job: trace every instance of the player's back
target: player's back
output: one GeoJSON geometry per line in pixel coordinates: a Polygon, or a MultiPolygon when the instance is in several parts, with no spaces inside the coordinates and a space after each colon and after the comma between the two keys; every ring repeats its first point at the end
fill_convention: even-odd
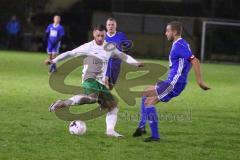
{"type": "Polygon", "coordinates": [[[191,68],[191,65],[190,58],[193,56],[189,45],[183,38],[180,38],[172,44],[172,47],[169,56],[169,64],[170,72],[169,70],[168,80],[170,80],[172,85],[174,85],[177,83],[187,83],[187,80],[188,74],[191,68]]]}

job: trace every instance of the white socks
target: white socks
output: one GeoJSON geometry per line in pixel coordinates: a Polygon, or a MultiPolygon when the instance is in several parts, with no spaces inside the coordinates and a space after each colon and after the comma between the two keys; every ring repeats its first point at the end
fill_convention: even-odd
{"type": "Polygon", "coordinates": [[[106,116],[106,130],[107,134],[112,132],[114,131],[117,120],[117,114],[119,110],[118,107],[115,107],[112,111],[108,112],[106,116]]]}

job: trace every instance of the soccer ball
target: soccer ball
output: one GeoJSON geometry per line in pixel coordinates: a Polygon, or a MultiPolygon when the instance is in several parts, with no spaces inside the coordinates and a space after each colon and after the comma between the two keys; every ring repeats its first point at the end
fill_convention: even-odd
{"type": "Polygon", "coordinates": [[[72,121],[69,126],[69,130],[70,134],[77,135],[82,135],[86,132],[87,128],[85,122],[78,120],[74,120],[76,121],[72,121]]]}

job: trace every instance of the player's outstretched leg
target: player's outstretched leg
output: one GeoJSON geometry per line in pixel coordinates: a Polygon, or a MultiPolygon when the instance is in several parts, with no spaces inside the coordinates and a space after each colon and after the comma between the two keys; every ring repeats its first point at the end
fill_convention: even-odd
{"type": "Polygon", "coordinates": [[[133,132],[133,137],[138,137],[143,135],[141,134],[146,134],[146,130],[145,130],[147,118],[146,110],[145,105],[146,96],[142,96],[141,109],[140,117],[140,121],[138,125],[138,127],[134,133],[133,132]]]}
{"type": "Polygon", "coordinates": [[[96,96],[93,96],[81,94],[82,95],[76,95],[66,100],[58,100],[54,103],[49,106],[49,111],[52,112],[56,111],[58,109],[66,107],[75,105],[90,104],[95,103],[97,102],[97,98],[94,97],[96,96]]]}

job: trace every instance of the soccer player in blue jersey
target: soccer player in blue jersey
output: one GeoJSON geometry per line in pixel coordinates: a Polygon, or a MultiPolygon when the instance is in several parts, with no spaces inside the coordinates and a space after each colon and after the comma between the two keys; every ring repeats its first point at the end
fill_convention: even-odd
{"type": "MultiPolygon", "coordinates": [[[[108,18],[106,22],[107,33],[106,36],[105,41],[109,43],[114,43],[119,50],[126,53],[128,52],[131,46],[130,42],[127,38],[125,34],[125,33],[117,31],[117,23],[116,19],[112,18],[108,18]]],[[[121,66],[121,59],[115,58],[110,58],[108,62],[108,66],[106,74],[106,85],[110,88],[108,89],[112,89],[115,84],[116,84],[120,70],[121,66]]]]}
{"type": "Polygon", "coordinates": [[[148,87],[143,93],[142,97],[141,110],[141,119],[137,128],[132,137],[138,137],[145,133],[145,128],[147,120],[150,126],[151,132],[151,136],[145,139],[144,142],[159,141],[160,137],[158,130],[158,118],[155,106],[158,102],[168,102],[173,98],[177,96],[183,91],[187,84],[187,78],[189,72],[192,66],[195,72],[196,80],[200,88],[204,90],[210,89],[203,81],[201,73],[200,64],[199,60],[192,54],[189,44],[181,37],[182,32],[183,28],[181,22],[173,21],[168,24],[166,28],[166,32],[165,34],[168,40],[172,43],[172,47],[169,56],[169,71],[167,80],[156,83],[156,85],[148,87]]]}
{"type": "MultiPolygon", "coordinates": [[[[59,52],[60,45],[65,33],[64,34],[64,29],[62,25],[60,25],[61,17],[59,15],[55,15],[53,19],[53,23],[49,25],[48,26],[45,32],[45,36],[44,36],[45,41],[47,41],[47,52],[49,56],[50,61],[51,60],[55,58],[59,52]]],[[[51,72],[51,73],[56,71],[56,66],[57,65],[54,64],[50,65],[49,72],[51,72]]]]}

